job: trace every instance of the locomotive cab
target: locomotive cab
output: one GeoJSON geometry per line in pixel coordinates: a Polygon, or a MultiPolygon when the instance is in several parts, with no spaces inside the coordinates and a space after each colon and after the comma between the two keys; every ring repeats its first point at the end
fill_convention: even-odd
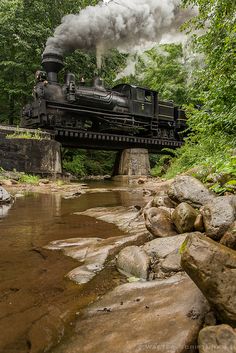
{"type": "Polygon", "coordinates": [[[121,84],[116,86],[112,89],[112,90],[120,93],[126,96],[130,101],[130,113],[136,116],[140,116],[152,118],[152,117],[156,116],[156,109],[158,93],[149,89],[144,88],[126,84],[121,84]]]}
{"type": "Polygon", "coordinates": [[[157,92],[152,91],[144,88],[132,86],[131,90],[132,92],[133,110],[133,114],[140,116],[144,116],[153,117],[155,113],[155,104],[156,100],[157,92]]]}

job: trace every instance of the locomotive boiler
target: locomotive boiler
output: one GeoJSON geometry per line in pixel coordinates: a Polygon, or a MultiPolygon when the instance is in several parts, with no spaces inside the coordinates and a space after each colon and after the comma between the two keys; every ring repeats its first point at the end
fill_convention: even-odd
{"type": "Polygon", "coordinates": [[[73,128],[79,131],[92,131],[120,135],[137,136],[176,140],[180,140],[179,133],[185,129],[186,125],[184,110],[182,110],[172,102],[159,100],[158,92],[147,88],[139,87],[127,84],[120,84],[115,86],[111,89],[106,89],[101,78],[96,77],[92,85],[87,86],[82,82],[76,84],[75,79],[75,75],[71,73],[67,73],[63,84],[59,83],[58,78],[58,74],[63,67],[63,60],[62,56],[56,53],[48,53],[43,55],[42,65],[45,71],[37,72],[37,81],[34,90],[34,101],[23,108],[21,127],[30,128],[40,128],[46,130],[53,130],[57,128],[69,129],[73,128]]]}

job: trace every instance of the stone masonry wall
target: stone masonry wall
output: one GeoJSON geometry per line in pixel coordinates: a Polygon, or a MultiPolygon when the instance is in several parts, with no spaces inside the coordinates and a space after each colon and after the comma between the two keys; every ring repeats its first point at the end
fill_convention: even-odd
{"type": "Polygon", "coordinates": [[[62,172],[61,161],[61,147],[60,143],[50,139],[44,139],[40,140],[32,139],[6,138],[5,133],[0,133],[0,165],[4,170],[8,170],[10,171],[14,170],[27,173],[46,174],[59,174],[62,172]]]}

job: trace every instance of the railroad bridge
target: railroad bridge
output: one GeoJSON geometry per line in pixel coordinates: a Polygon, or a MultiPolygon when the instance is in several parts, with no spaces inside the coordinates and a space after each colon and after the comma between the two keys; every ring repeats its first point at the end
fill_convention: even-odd
{"type": "Polygon", "coordinates": [[[61,129],[59,128],[54,130],[54,136],[55,140],[59,141],[63,147],[72,147],[90,149],[113,150],[123,150],[129,148],[144,148],[149,150],[149,152],[160,152],[164,148],[177,148],[182,145],[182,141],[173,140],[166,138],[157,138],[119,135],[104,133],[97,132],[81,131],[70,129],[61,129]]]}
{"type": "Polygon", "coordinates": [[[69,147],[86,149],[114,150],[118,151],[114,172],[118,180],[124,177],[139,177],[148,175],[150,171],[149,157],[147,152],[152,152],[161,153],[163,148],[170,148],[175,149],[182,145],[182,141],[172,140],[165,138],[157,138],[119,135],[98,132],[80,131],[72,129],[65,129],[59,128],[54,130],[53,133],[30,129],[25,129],[7,126],[0,126],[0,167],[7,170],[12,170],[14,169],[28,173],[51,174],[59,174],[62,172],[61,163],[61,147],[69,147]]]}

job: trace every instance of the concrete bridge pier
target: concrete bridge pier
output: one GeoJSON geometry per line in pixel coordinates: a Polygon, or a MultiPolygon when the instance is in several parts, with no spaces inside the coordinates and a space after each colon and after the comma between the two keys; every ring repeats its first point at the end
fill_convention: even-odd
{"type": "Polygon", "coordinates": [[[19,172],[23,172],[33,174],[38,174],[42,176],[53,176],[62,174],[61,157],[61,144],[54,140],[52,136],[45,132],[40,132],[37,130],[23,129],[14,127],[2,126],[0,124],[0,167],[8,171],[12,171],[15,170],[19,172]]]}
{"type": "Polygon", "coordinates": [[[113,175],[113,180],[118,181],[127,181],[127,182],[131,180],[149,176],[150,174],[150,164],[148,150],[140,148],[132,148],[130,149],[126,149],[118,153],[115,163],[113,175]]]}

